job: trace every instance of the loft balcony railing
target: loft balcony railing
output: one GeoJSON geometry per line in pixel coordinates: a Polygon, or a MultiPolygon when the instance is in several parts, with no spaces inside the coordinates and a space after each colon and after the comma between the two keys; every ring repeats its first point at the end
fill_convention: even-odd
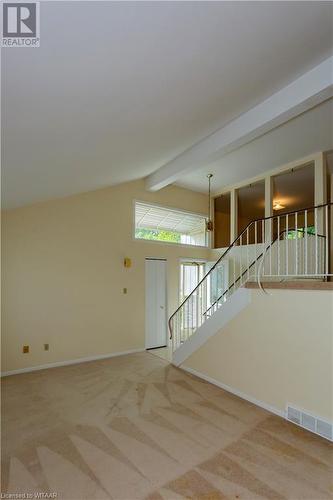
{"type": "Polygon", "coordinates": [[[216,262],[169,319],[169,328],[173,351],[195,334],[199,327],[213,315],[230,297],[234,292],[248,281],[256,281],[260,284],[263,279],[277,281],[292,279],[315,279],[326,280],[330,276],[329,263],[331,227],[332,221],[331,217],[332,203],[329,203],[252,221],[240,234],[216,262]]]}

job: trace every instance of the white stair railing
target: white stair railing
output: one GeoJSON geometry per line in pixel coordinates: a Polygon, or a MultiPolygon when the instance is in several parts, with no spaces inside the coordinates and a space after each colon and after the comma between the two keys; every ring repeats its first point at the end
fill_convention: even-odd
{"type": "Polygon", "coordinates": [[[185,300],[181,304],[169,319],[169,327],[173,352],[195,334],[199,327],[213,315],[230,297],[234,292],[248,281],[266,280],[307,279],[326,279],[331,275],[329,271],[329,254],[330,228],[331,222],[330,215],[332,203],[330,203],[279,215],[276,215],[251,222],[222,255],[185,300]],[[228,277],[226,286],[225,274],[228,268],[228,277]]]}

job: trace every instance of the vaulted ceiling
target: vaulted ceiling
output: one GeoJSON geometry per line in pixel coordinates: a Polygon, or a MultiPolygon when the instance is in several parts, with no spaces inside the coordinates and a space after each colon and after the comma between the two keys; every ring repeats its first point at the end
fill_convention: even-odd
{"type": "MultiPolygon", "coordinates": [[[[327,2],[55,2],[41,2],[41,47],[33,49],[6,48],[2,52],[3,202],[6,207],[14,207],[116,184],[147,176],[204,137],[248,110],[329,57],[332,52],[332,4],[327,2]]],[[[254,171],[299,154],[299,148],[288,146],[288,153],[283,151],[284,141],[268,140],[267,150],[261,159],[241,160],[231,156],[229,164],[224,157],[213,165],[221,183],[252,175],[254,171]]],[[[176,181],[193,189],[203,189],[202,178],[208,167],[202,164],[197,174],[184,176],[176,181]]],[[[326,145],[327,126],[316,140],[310,125],[304,124],[313,140],[307,150],[326,145]]],[[[319,109],[315,118],[321,123],[321,113],[326,120],[331,110],[319,109]]]]}
{"type": "MultiPolygon", "coordinates": [[[[193,172],[182,175],[177,179],[177,184],[183,187],[202,192],[207,192],[207,174],[212,173],[212,193],[219,193],[226,187],[262,174],[265,172],[320,151],[328,151],[333,149],[333,98],[323,103],[250,142],[213,162],[209,162],[193,172]]],[[[330,154],[329,164],[333,164],[330,154]]]]}

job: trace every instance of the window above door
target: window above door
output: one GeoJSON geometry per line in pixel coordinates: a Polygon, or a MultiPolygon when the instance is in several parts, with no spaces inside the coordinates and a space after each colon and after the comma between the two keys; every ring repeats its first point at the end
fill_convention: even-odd
{"type": "Polygon", "coordinates": [[[208,240],[205,227],[206,217],[202,215],[166,207],[151,204],[139,201],[136,201],[134,206],[135,216],[135,238],[139,239],[164,242],[184,245],[203,246],[208,246],[208,240]]]}

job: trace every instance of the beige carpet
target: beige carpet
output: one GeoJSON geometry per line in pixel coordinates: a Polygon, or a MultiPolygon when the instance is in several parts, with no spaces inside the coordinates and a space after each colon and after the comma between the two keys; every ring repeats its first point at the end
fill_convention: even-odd
{"type": "Polygon", "coordinates": [[[332,498],[332,447],[328,442],[190,375],[175,368],[162,359],[148,353],[140,353],[111,359],[8,377],[2,380],[3,414],[2,424],[3,450],[2,477],[2,492],[21,493],[47,492],[54,493],[61,499],[174,499],[193,498],[206,500],[229,498],[248,499],[271,498],[308,499],[315,500],[332,498]]]}

